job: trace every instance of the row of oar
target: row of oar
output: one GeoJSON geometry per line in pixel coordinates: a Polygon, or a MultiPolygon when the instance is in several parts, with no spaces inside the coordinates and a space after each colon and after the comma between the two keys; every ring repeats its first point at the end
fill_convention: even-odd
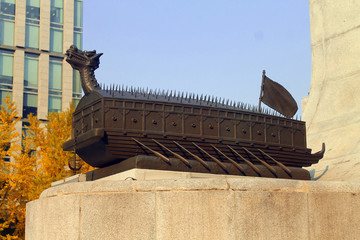
{"type": "MultiPolygon", "coordinates": [[[[158,152],[147,146],[143,143],[134,138],[132,138],[140,147],[146,154],[147,150],[167,163],[170,163],[170,159],[162,153],[158,152]]],[[[185,158],[179,154],[171,150],[159,142],[154,139],[151,140],[162,149],[161,150],[167,155],[165,151],[169,152],[171,154],[176,158],[183,162],[186,166],[191,167],[190,162],[185,158]]],[[[194,159],[201,163],[204,167],[210,171],[210,168],[207,162],[187,149],[176,141],[173,141],[174,143],[182,152],[186,153],[194,159]]],[[[237,151],[230,146],[228,144],[227,147],[238,157],[242,160],[253,170],[261,177],[261,172],[259,168],[255,166],[252,162],[244,157],[237,151]]],[[[254,158],[258,161],[264,166],[277,178],[277,170],[265,161],[261,159],[246,148],[242,147],[243,150],[254,158]]],[[[227,173],[229,172],[225,165],[217,158],[213,156],[206,151],[198,145],[196,143],[192,142],[196,149],[197,149],[208,157],[212,160],[218,165],[227,173]]],[[[245,175],[245,169],[237,162],[228,156],[215,146],[211,144],[210,146],[219,154],[226,159],[245,175]]],[[[260,149],[256,149],[264,156],[265,156],[271,160],[283,170],[292,178],[292,174],[290,169],[280,162],[276,160],[268,154],[260,149]]]]}

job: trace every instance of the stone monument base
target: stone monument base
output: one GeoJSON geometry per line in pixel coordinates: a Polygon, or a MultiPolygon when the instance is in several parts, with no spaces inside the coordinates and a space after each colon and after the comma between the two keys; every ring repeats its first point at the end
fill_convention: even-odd
{"type": "Polygon", "coordinates": [[[150,180],[127,180],[76,182],[55,186],[44,191],[38,200],[27,203],[26,222],[26,239],[68,239],[131,239],[173,239],[322,239],[358,239],[360,235],[360,183],[332,182],[323,182],[248,177],[238,178],[228,178],[217,178],[150,180]]]}

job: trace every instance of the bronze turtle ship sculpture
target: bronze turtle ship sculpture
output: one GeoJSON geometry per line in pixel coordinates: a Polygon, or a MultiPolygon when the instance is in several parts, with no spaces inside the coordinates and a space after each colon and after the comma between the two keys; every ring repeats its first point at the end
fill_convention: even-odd
{"type": "Polygon", "coordinates": [[[72,46],[67,51],[67,61],[72,67],[80,72],[82,86],[84,94],[73,114],[73,126],[72,139],[64,143],[63,150],[74,151],[89,165],[103,169],[116,168],[120,171],[136,168],[158,169],[167,170],[192,172],[301,179],[309,179],[309,172],[301,168],[318,162],[323,156],[325,148],[313,155],[306,145],[306,133],[305,122],[274,115],[261,113],[242,104],[232,104],[212,98],[188,94],[156,92],[130,88],[122,88],[114,86],[108,88],[100,87],[93,72],[99,67],[99,59],[101,55],[93,51],[82,51],[72,46]]]}

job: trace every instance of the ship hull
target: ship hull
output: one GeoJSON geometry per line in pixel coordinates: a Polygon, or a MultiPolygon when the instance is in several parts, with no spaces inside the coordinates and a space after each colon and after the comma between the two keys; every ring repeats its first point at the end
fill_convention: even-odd
{"type": "Polygon", "coordinates": [[[75,150],[78,155],[91,166],[98,167],[103,167],[115,164],[137,155],[154,155],[166,162],[176,155],[180,158],[207,162],[228,163],[233,161],[239,164],[255,164],[277,166],[298,167],[299,168],[317,163],[323,156],[323,151],[313,154],[306,146],[306,131],[304,122],[275,116],[229,108],[221,108],[157,101],[149,101],[142,99],[130,99],[118,97],[108,97],[95,92],[83,97],[73,115],[73,128],[72,139],[64,144],[64,150],[75,150]]]}

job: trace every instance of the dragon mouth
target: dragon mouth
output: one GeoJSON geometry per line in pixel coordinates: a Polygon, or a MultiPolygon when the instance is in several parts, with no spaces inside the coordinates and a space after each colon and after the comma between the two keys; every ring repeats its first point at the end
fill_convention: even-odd
{"type": "Polygon", "coordinates": [[[95,69],[98,67],[99,63],[99,58],[102,54],[103,53],[97,54],[95,50],[93,51],[83,51],[79,50],[76,46],[73,45],[67,50],[65,55],[67,56],[66,61],[74,68],[79,70],[80,68],[89,66],[94,68],[95,69]]]}
{"type": "Polygon", "coordinates": [[[75,46],[73,45],[67,50],[65,55],[67,56],[66,61],[75,68],[77,69],[81,67],[81,66],[85,66],[88,65],[88,59],[86,59],[84,53],[75,46]]]}

